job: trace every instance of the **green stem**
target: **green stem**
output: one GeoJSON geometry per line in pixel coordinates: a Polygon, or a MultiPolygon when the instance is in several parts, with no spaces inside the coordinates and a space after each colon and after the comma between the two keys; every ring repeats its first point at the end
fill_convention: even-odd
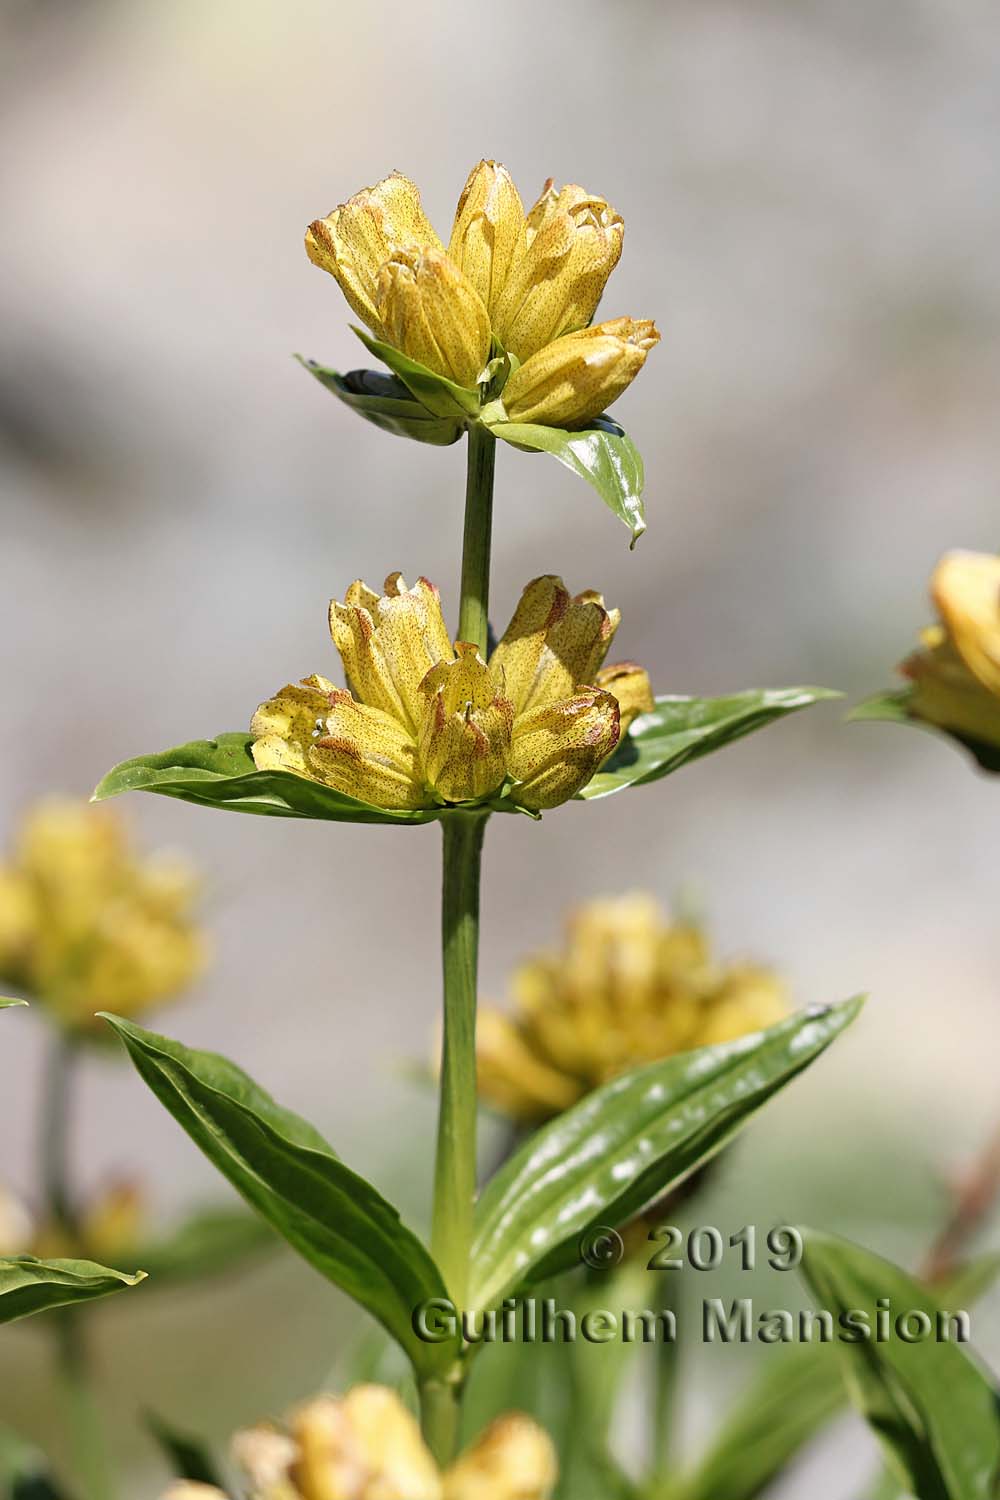
{"type": "MultiPolygon", "coordinates": [[[[444,816],[442,901],[443,1029],[431,1247],[450,1297],[460,1312],[465,1308],[468,1290],[477,1171],[477,1117],[476,1022],[480,871],[487,812],[453,810],[444,816]]],[[[458,640],[473,643],[485,659],[488,649],[488,612],[495,440],[484,427],[474,426],[469,429],[458,640]]],[[[428,1380],[420,1388],[422,1432],[435,1457],[443,1467],[454,1455],[458,1443],[463,1382],[461,1367],[450,1378],[428,1380]]]]}
{"type": "MultiPolygon", "coordinates": [[[[114,1488],[109,1459],[105,1448],[98,1411],[93,1400],[83,1324],[79,1309],[65,1308],[50,1314],[74,1475],[86,1500],[112,1500],[114,1488]]],[[[41,1181],[48,1218],[60,1235],[75,1245],[80,1232],[71,1186],[68,1153],[73,1085],[78,1046],[71,1034],[59,1031],[53,1037],[44,1078],[41,1102],[41,1181]]]]}
{"type": "MultiPolygon", "coordinates": [[[[667,1481],[674,1461],[674,1439],[677,1413],[676,1408],[679,1383],[679,1348],[677,1343],[664,1341],[658,1343],[655,1350],[656,1362],[653,1396],[652,1441],[652,1473],[657,1480],[667,1481]]],[[[677,1273],[668,1273],[665,1279],[663,1298],[665,1307],[675,1313],[678,1331],[684,1321],[678,1314],[680,1310],[680,1285],[674,1278],[677,1273]]]]}
{"type": "Polygon", "coordinates": [[[477,1087],[475,1047],[480,866],[487,813],[452,811],[443,820],[442,936],[444,991],[444,1019],[432,1237],[432,1252],[442,1272],[450,1297],[461,1310],[467,1297],[477,1161],[477,1087]]]}
{"type": "Polygon", "coordinates": [[[492,525],[492,505],[496,440],[484,426],[475,425],[469,428],[460,608],[458,640],[475,644],[484,658],[487,652],[490,561],[492,525]]]}
{"type": "Polygon", "coordinates": [[[446,1468],[458,1450],[461,1389],[460,1385],[432,1379],[421,1384],[419,1388],[421,1430],[425,1441],[433,1456],[442,1468],[446,1468]]]}

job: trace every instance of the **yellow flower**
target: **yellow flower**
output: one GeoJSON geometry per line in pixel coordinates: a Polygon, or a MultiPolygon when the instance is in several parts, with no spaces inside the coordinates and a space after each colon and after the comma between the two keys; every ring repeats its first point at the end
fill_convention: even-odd
{"type": "Polygon", "coordinates": [[[67,1028],[97,1028],[93,1013],[100,1008],[136,1016],[187,986],[205,965],[206,945],[192,918],[197,883],[187,866],[166,857],[140,859],[130,848],[122,821],[110,810],[58,799],[41,803],[26,818],[11,858],[0,869],[0,978],[42,1002],[67,1028]]]}
{"type": "Polygon", "coordinates": [[[670,924],[652,897],[637,894],[591,902],[571,916],[562,951],[532,958],[518,968],[513,982],[514,1016],[488,1008],[481,1010],[477,1032],[478,1072],[483,1097],[517,1120],[535,1123],[561,1112],[596,1087],[629,1068],[696,1047],[722,1042],[773,1023],[785,1012],[784,990],[772,973],[747,965],[722,966],[712,960],[703,931],[690,924],[670,924]]]}
{"type": "Polygon", "coordinates": [[[942,622],[922,632],[922,648],[910,656],[899,669],[915,684],[907,705],[912,714],[935,725],[988,746],[1000,746],[1000,556],[958,551],[947,554],[939,563],[931,580],[931,596],[942,622]]]}
{"type": "Polygon", "coordinates": [[[556,191],[550,178],[526,220],[526,248],[513,267],[497,303],[493,324],[503,346],[523,361],[546,344],[591,322],[607,281],[621,255],[624,230],[623,220],[604,200],[573,184],[556,191]]]}
{"type": "Polygon", "coordinates": [[[661,338],[653,323],[621,318],[568,334],[547,345],[526,360],[505,385],[502,400],[509,421],[567,427],[585,423],[598,415],[622,394],[644,364],[647,353],[661,338]]]}
{"type": "Polygon", "coordinates": [[[56,1222],[42,1222],[34,1229],[29,1243],[22,1247],[24,1251],[43,1258],[78,1257],[114,1265],[119,1256],[128,1255],[139,1245],[145,1223],[145,1201],[141,1188],[132,1180],[123,1178],[110,1183],[82,1203],[71,1232],[56,1222]]]}
{"type": "Polygon", "coordinates": [[[475,289],[443,251],[417,247],[396,249],[379,270],[376,308],[384,339],[419,363],[464,387],[475,387],[490,357],[491,331],[487,309],[475,289]]]}
{"type": "Polygon", "coordinates": [[[601,669],[621,617],[593,591],[571,597],[558,577],[541,576],[526,587],[508,629],[486,663],[473,645],[448,638],[437,589],[424,578],[409,589],[400,574],[391,574],[381,597],[358,580],[330,609],[330,631],[342,659],[348,686],[345,690],[316,675],[286,687],[258,708],[251,723],[253,761],[260,770],[285,770],[311,778],[369,804],[396,810],[485,802],[509,782],[515,804],[534,811],[555,806],[579,791],[613,750],[633,717],[653,705],[647,674],[630,664],[601,669]]]}
{"type": "Polygon", "coordinates": [[[623,221],[605,200],[574,184],[557,190],[550,179],[527,215],[509,172],[496,162],[483,160],[472,171],[459,198],[447,251],[424,214],[416,185],[396,172],[311,224],[305,237],[309,259],[336,277],[350,306],[376,335],[431,370],[470,390],[477,387],[494,345],[530,368],[512,375],[508,420],[556,425],[585,422],[616,399],[631,382],[659,337],[652,323],[623,318],[589,329],[607,280],[622,253],[623,221]],[[587,343],[561,344],[563,337],[587,330],[587,343]],[[552,356],[539,366],[534,361],[553,344],[552,356]]]}
{"type": "MultiPolygon", "coordinates": [[[[285,1427],[262,1425],[237,1434],[233,1444],[234,1459],[247,1478],[250,1500],[548,1500],[557,1479],[555,1452],[546,1434],[528,1417],[515,1413],[500,1418],[442,1474],[424,1444],[417,1423],[394,1392],[376,1385],[357,1386],[343,1397],[319,1396],[293,1413],[285,1427]]],[[[171,1488],[163,1500],[209,1500],[221,1493],[209,1487],[182,1485],[171,1488]]]]}

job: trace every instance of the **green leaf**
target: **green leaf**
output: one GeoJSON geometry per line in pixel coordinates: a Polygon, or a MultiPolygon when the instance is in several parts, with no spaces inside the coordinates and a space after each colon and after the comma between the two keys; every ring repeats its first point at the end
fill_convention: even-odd
{"type": "Polygon", "coordinates": [[[891,1322],[891,1337],[881,1342],[871,1337],[856,1343],[836,1343],[850,1399],[875,1430],[898,1477],[921,1500],[993,1500],[1000,1471],[1000,1420],[995,1389],[958,1343],[936,1339],[940,1305],[931,1293],[895,1265],[848,1241],[811,1230],[803,1230],[804,1254],[799,1271],[823,1307],[837,1315],[850,1309],[865,1312],[874,1331],[879,1299],[888,1299],[890,1320],[906,1312],[922,1312],[936,1331],[926,1342],[907,1343],[898,1337],[891,1322]]]}
{"type": "Polygon", "coordinates": [[[950,741],[968,751],[983,770],[993,773],[1000,773],[1000,747],[931,723],[909,712],[912,688],[876,695],[855,706],[847,716],[849,722],[888,722],[909,725],[950,741]]]}
{"type": "MultiPolygon", "coordinates": [[[[258,815],[303,818],[330,821],[400,825],[420,825],[468,812],[468,806],[441,806],[416,809],[388,809],[363,802],[303,776],[284,771],[259,771],[251,755],[252,737],[244,732],[225,732],[210,740],[203,740],[122,762],[105,775],[94,791],[92,801],[101,801],[128,791],[147,791],[202,805],[258,815]]],[[[515,805],[509,784],[481,807],[490,811],[524,815],[537,820],[539,815],[515,805]]]]}
{"type": "Polygon", "coordinates": [[[129,1275],[86,1260],[66,1259],[39,1260],[29,1255],[0,1260],[0,1323],[10,1322],[52,1308],[93,1300],[136,1285],[146,1278],[145,1270],[129,1275]]]}
{"type": "Polygon", "coordinates": [[[449,417],[437,416],[414,398],[407,387],[397,377],[370,370],[352,370],[343,375],[310,359],[297,355],[296,359],[327,389],[358,414],[384,431],[434,445],[443,446],[454,443],[462,434],[462,423],[449,417]]]}
{"type": "Polygon", "coordinates": [[[213,1486],[225,1490],[225,1486],[214,1461],[205,1443],[198,1439],[179,1433],[152,1411],[146,1411],[143,1416],[144,1424],[163,1454],[174,1476],[181,1479],[213,1486]]]}
{"type": "Polygon", "coordinates": [[[22,999],[5,997],[0,997],[0,1009],[27,1006],[28,1002],[22,999]]]}
{"type": "Polygon", "coordinates": [[[815,687],[797,687],[784,689],[753,690],[718,698],[697,698],[668,695],[658,697],[653,712],[638,716],[613,756],[578,795],[585,800],[604,797],[629,787],[655,781],[687,764],[804,707],[841,696],[836,691],[815,687]]]}
{"type": "Polygon", "coordinates": [[[140,1246],[134,1256],[146,1269],[151,1278],[151,1288],[155,1290],[178,1281],[205,1277],[233,1268],[255,1256],[275,1249],[280,1243],[267,1223],[257,1216],[242,1209],[211,1209],[195,1213],[170,1234],[140,1246]]]}
{"type": "Polygon", "coordinates": [[[394,373],[420,403],[437,416],[464,424],[469,419],[478,419],[482,407],[478,388],[472,390],[464,388],[426,368],[389,344],[379,341],[357,326],[351,325],[354,332],[369,351],[394,373]]]}
{"type": "Polygon", "coordinates": [[[257,771],[250,752],[252,738],[246,733],[222,733],[216,739],[200,741],[123,762],[109,771],[92,794],[96,802],[131,790],[144,790],[207,806],[221,807],[259,815],[387,824],[422,824],[438,818],[444,809],[392,810],[372,806],[304,777],[282,771],[257,771]]]}
{"type": "Polygon", "coordinates": [[[441,1273],[420,1240],[401,1221],[398,1213],[366,1180],[346,1167],[312,1126],[279,1105],[234,1064],[216,1054],[192,1050],[113,1015],[105,1016],[124,1044],[141,1077],[205,1155],[257,1211],[318,1271],[364,1306],[397,1339],[422,1374],[448,1365],[458,1352],[458,1340],[437,1345],[419,1341],[411,1325],[412,1312],[423,1300],[446,1295],[441,1273]]]}
{"type": "Polygon", "coordinates": [[[501,422],[490,423],[489,427],[494,436],[516,447],[549,453],[592,485],[606,505],[630,530],[632,548],[646,528],[642,497],[644,485],[644,470],[641,457],[633,442],[613,419],[601,415],[589,428],[573,431],[537,424],[501,422]]]}
{"type": "MultiPolygon", "coordinates": [[[[844,1408],[847,1398],[835,1347],[817,1342],[769,1351],[749,1391],[723,1419],[722,1423],[694,1471],[669,1492],[672,1500],[755,1500],[768,1489],[798,1452],[844,1408]]],[[[976,1259],[960,1269],[938,1291],[939,1300],[961,1306],[979,1297],[1000,1275],[1000,1254],[992,1253],[976,1259]]]]}
{"type": "Polygon", "coordinates": [[[856,1016],[863,1001],[855,1000],[801,1012],[770,1028],[721,1045],[681,1053],[619,1076],[540,1129],[512,1156],[486,1186],[477,1203],[473,1252],[473,1308],[492,1307],[513,1289],[578,1262],[580,1235],[597,1224],[621,1225],[719,1151],[773,1094],[811,1063],[856,1016]]]}

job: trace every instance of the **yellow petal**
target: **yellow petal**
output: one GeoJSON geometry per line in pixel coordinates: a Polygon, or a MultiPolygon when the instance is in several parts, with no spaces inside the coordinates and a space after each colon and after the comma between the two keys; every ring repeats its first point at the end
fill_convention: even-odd
{"type": "Polygon", "coordinates": [[[788,1013],[788,998],[784,987],[774,975],[766,971],[745,966],[731,970],[709,1008],[699,1033],[697,1045],[703,1046],[726,1042],[775,1024],[788,1013]]]}
{"type": "Polygon", "coordinates": [[[413,588],[408,588],[401,574],[395,573],[388,576],[381,597],[357,580],[348,590],[343,604],[332,600],[330,608],[330,631],[343,662],[348,682],[357,700],[392,715],[415,734],[418,729],[424,706],[418,687],[429,669],[439,661],[452,659],[452,648],[443,619],[438,590],[422,577],[413,588]]]}
{"type": "Polygon", "coordinates": [[[651,322],[621,318],[564,335],[540,349],[515,370],[503,390],[502,401],[510,422],[537,423],[562,427],[581,426],[601,413],[621,395],[642,368],[649,350],[659,341],[659,334],[651,322]]]}
{"type": "Polygon", "coordinates": [[[428,369],[470,390],[475,387],[490,356],[491,330],[487,307],[471,282],[442,250],[403,248],[394,251],[379,272],[374,306],[385,340],[428,369]]]}
{"type": "Polygon", "coordinates": [[[394,1392],[376,1385],[357,1386],[341,1399],[320,1396],[299,1409],[290,1419],[290,1430],[298,1451],[292,1470],[300,1500],[413,1500],[441,1500],[441,1483],[438,1470],[422,1441],[416,1422],[394,1392]]]}
{"type": "Polygon", "coordinates": [[[527,247],[523,206],[511,176],[503,166],[484,159],[470,174],[459,200],[448,250],[449,257],[467,278],[491,314],[515,262],[527,247]]]}
{"type": "Polygon", "coordinates": [[[600,764],[617,745],[619,737],[619,707],[612,695],[595,688],[582,688],[573,697],[532,710],[515,718],[509,771],[519,784],[514,799],[528,810],[539,810],[555,806],[575,795],[591,778],[600,764]]]}
{"type": "Polygon", "coordinates": [[[1000,556],[957,551],[946,555],[936,567],[932,580],[932,597],[957,651],[971,672],[988,691],[1000,697],[1000,556]]]}
{"type": "Polygon", "coordinates": [[[306,251],[313,263],[335,276],[352,310],[378,334],[382,333],[375,307],[378,272],[395,249],[411,245],[441,248],[440,241],[424,214],[416,185],[400,173],[392,173],[373,187],[364,189],[324,218],[313,222],[306,233],[306,251]]]}
{"type": "Polygon", "coordinates": [[[620,732],[623,737],[634,719],[643,713],[652,712],[655,707],[655,701],[649,677],[643,668],[634,663],[626,662],[610,665],[601,669],[594,679],[595,685],[611,693],[619,703],[620,713],[620,732]]]}
{"type": "Polygon", "coordinates": [[[514,1022],[497,1011],[485,1008],[480,1010],[477,1022],[476,1048],[479,1088],[484,1099],[510,1117],[527,1122],[534,1122],[547,1119],[571,1106],[581,1096],[581,1087],[573,1078],[550,1066],[534,1052],[514,1022]]]}
{"type": "Polygon", "coordinates": [[[529,214],[526,229],[527,248],[515,263],[497,303],[493,322],[502,344],[522,361],[561,335],[586,326],[591,321],[608,277],[622,254],[623,221],[605,201],[572,184],[556,194],[547,187],[542,199],[529,214]]]}
{"type": "Polygon", "coordinates": [[[334,691],[323,725],[323,732],[307,752],[307,774],[348,795],[371,804],[389,809],[415,808],[427,805],[428,798],[418,771],[415,744],[410,734],[393,716],[356,702],[347,691],[334,691]]]}
{"type": "Polygon", "coordinates": [[[510,1413],[495,1420],[475,1443],[462,1454],[445,1474],[442,1500],[548,1500],[558,1478],[555,1449],[547,1435],[531,1418],[519,1413],[510,1413]]]}
{"type": "Polygon", "coordinates": [[[505,695],[512,703],[517,713],[522,712],[530,703],[537,679],[548,632],[569,608],[570,597],[561,579],[554,575],[545,575],[530,582],[523,591],[510,623],[490,659],[490,665],[496,675],[502,676],[505,695]]]}
{"type": "Polygon", "coordinates": [[[407,722],[408,717],[386,661],[381,642],[376,633],[376,623],[371,607],[358,601],[363,592],[364,597],[372,593],[359,580],[348,591],[344,603],[334,600],[330,601],[329,624],[331,636],[341,657],[348,686],[358,701],[407,722]]]}
{"type": "Polygon", "coordinates": [[[471,643],[457,643],[458,660],[440,664],[429,672],[423,686],[425,710],[420,740],[420,755],[423,778],[439,799],[452,803],[485,799],[501,785],[506,777],[514,712],[506,698],[497,693],[493,676],[471,643]]]}
{"type": "Polygon", "coordinates": [[[403,713],[404,721],[414,734],[418,734],[427,698],[421,686],[429,671],[440,663],[452,661],[454,654],[444,625],[438,592],[425,578],[409,590],[399,573],[386,578],[384,595],[379,599],[375,612],[375,644],[403,713]]]}
{"type": "Polygon", "coordinates": [[[550,575],[534,580],[523,592],[513,618],[491,657],[491,668],[504,679],[505,691],[518,714],[568,697],[578,685],[592,682],[605,658],[620,621],[620,612],[606,609],[602,596],[590,590],[570,598],[560,578],[550,575]]]}
{"type": "Polygon", "coordinates": [[[251,720],[250,731],[255,740],[250,750],[258,770],[288,770],[304,775],[308,775],[307,754],[317,736],[319,723],[329,710],[329,697],[334,685],[318,675],[314,675],[297,684],[288,684],[274,697],[259,706],[251,720]]]}
{"type": "Polygon", "coordinates": [[[234,1434],[231,1446],[234,1463],[246,1477],[254,1500],[301,1500],[303,1493],[293,1478],[293,1471],[299,1456],[299,1447],[292,1437],[269,1424],[262,1423],[234,1434]]]}

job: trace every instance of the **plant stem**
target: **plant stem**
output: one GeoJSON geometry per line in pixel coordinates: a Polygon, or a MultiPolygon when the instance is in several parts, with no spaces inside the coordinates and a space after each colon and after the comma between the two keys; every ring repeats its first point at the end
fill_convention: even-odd
{"type": "Polygon", "coordinates": [[[489,589],[493,489],[496,441],[486,428],[478,425],[470,427],[468,437],[467,475],[458,640],[475,643],[484,659],[487,652],[489,589]]]}
{"type": "MultiPolygon", "coordinates": [[[[674,1444],[679,1367],[679,1349],[676,1342],[664,1340],[656,1345],[655,1354],[656,1360],[652,1426],[652,1473],[657,1481],[666,1481],[674,1464],[674,1444]]],[[[673,1277],[678,1273],[667,1273],[663,1294],[665,1308],[674,1313],[678,1329],[684,1321],[678,1316],[680,1285],[673,1277]]]]}
{"type": "MultiPolygon", "coordinates": [[[[476,1024],[480,870],[487,812],[452,810],[443,817],[442,954],[444,996],[443,1027],[431,1248],[451,1300],[464,1311],[468,1291],[477,1171],[477,1115],[476,1024]]],[[[485,659],[488,649],[488,616],[495,440],[484,427],[472,426],[468,435],[467,473],[458,640],[473,643],[485,659]]],[[[427,1380],[420,1388],[422,1433],[442,1467],[455,1455],[458,1439],[463,1376],[460,1367],[449,1378],[427,1380]]]]}
{"type": "Polygon", "coordinates": [[[419,1389],[421,1430],[425,1441],[433,1456],[442,1468],[446,1468],[458,1449],[461,1388],[441,1380],[432,1379],[420,1384],[419,1389]]]}
{"type": "MultiPolygon", "coordinates": [[[[74,1475],[86,1500],[112,1500],[114,1487],[98,1414],[91,1391],[84,1331],[79,1310],[65,1307],[50,1314],[74,1475]]],[[[78,1045],[70,1033],[57,1031],[52,1038],[42,1089],[41,1108],[40,1174],[47,1216],[59,1235],[74,1245],[78,1237],[78,1223],[70,1181],[68,1150],[73,1085],[78,1045]]]]}
{"type": "Polygon", "coordinates": [[[480,867],[486,812],[462,813],[455,811],[443,820],[442,934],[444,986],[444,1021],[432,1241],[432,1252],[442,1272],[451,1299],[462,1309],[468,1286],[473,1209],[476,1187],[477,1086],[475,1040],[480,867]]]}

